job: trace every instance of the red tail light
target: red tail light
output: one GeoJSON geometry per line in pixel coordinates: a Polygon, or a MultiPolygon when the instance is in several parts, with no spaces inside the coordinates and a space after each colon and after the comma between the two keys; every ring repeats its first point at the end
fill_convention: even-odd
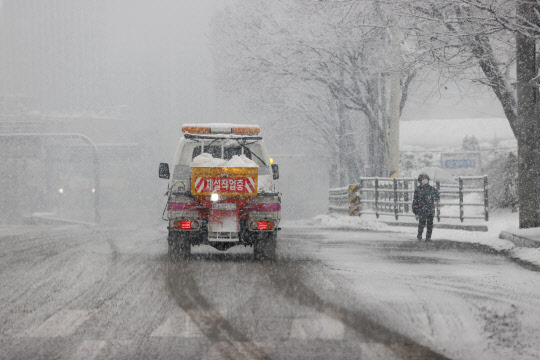
{"type": "Polygon", "coordinates": [[[195,221],[177,221],[173,224],[176,229],[189,230],[194,230],[199,228],[199,223],[195,221]]]}
{"type": "Polygon", "coordinates": [[[251,223],[250,226],[252,230],[273,230],[275,226],[276,225],[272,222],[260,221],[255,222],[255,221],[251,223]]]}

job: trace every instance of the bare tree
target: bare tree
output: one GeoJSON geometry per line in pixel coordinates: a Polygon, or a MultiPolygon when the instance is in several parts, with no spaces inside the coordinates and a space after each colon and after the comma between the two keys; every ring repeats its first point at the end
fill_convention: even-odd
{"type": "MultiPolygon", "coordinates": [[[[304,108],[307,121],[317,107],[308,110],[305,105],[317,105],[306,101],[309,96],[327,97],[325,103],[333,105],[325,107],[324,111],[332,112],[318,117],[324,121],[335,119],[329,125],[317,127],[336,134],[325,138],[330,142],[337,141],[337,154],[343,166],[348,168],[351,182],[355,180],[362,174],[362,163],[356,160],[358,151],[352,132],[354,128],[350,114],[356,112],[369,124],[370,153],[369,160],[373,176],[386,174],[385,168],[387,141],[385,123],[388,119],[387,91],[384,87],[385,79],[394,70],[389,63],[388,26],[382,16],[376,15],[374,3],[370,1],[351,3],[336,1],[315,2],[302,0],[286,0],[275,2],[266,2],[259,0],[239,1],[235,8],[230,8],[214,19],[213,36],[215,46],[214,51],[219,68],[221,83],[229,91],[242,91],[251,93],[267,94],[270,88],[274,94],[293,88],[298,92],[291,100],[299,102],[296,108],[304,108]]],[[[402,108],[407,98],[407,92],[415,73],[410,68],[403,72],[402,108]]],[[[269,97],[262,97],[264,102],[270,101],[269,97]]]]}
{"type": "Polygon", "coordinates": [[[415,44],[415,56],[411,61],[436,68],[447,76],[475,81],[490,87],[500,102],[518,143],[520,214],[520,227],[533,227],[540,226],[540,221],[538,213],[540,196],[538,174],[539,166],[537,160],[539,156],[539,124],[535,114],[537,86],[533,85],[537,72],[535,43],[539,33],[538,29],[539,14],[537,0],[518,0],[514,1],[500,0],[413,0],[399,4],[394,10],[401,13],[403,20],[400,24],[410,36],[411,41],[415,44]]]}

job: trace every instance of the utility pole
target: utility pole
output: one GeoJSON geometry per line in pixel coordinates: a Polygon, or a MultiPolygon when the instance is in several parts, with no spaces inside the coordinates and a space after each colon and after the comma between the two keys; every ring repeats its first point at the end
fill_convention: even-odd
{"type": "Polygon", "coordinates": [[[397,177],[399,173],[399,163],[400,159],[399,146],[399,128],[401,96],[401,91],[400,50],[399,52],[401,34],[398,28],[394,27],[390,29],[391,53],[391,60],[390,58],[391,69],[389,79],[389,109],[388,130],[387,134],[388,138],[388,177],[397,177]]]}
{"type": "MultiPolygon", "coordinates": [[[[537,87],[533,79],[537,76],[536,59],[536,40],[530,35],[518,32],[516,36],[516,58],[517,88],[518,160],[518,184],[519,206],[519,224],[520,228],[540,227],[539,214],[539,193],[537,184],[539,180],[538,173],[539,126],[539,121],[536,117],[537,93],[537,87]]],[[[516,0],[517,21],[526,28],[528,24],[535,23],[535,0],[516,0]]]]}

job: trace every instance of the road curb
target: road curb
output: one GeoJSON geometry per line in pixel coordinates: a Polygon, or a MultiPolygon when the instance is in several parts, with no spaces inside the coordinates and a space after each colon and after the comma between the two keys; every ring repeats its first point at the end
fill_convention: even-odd
{"type": "Polygon", "coordinates": [[[507,231],[502,231],[499,236],[499,239],[501,239],[509,241],[513,243],[518,247],[536,248],[540,248],[540,241],[534,239],[519,235],[514,234],[507,231]]]}
{"type": "MultiPolygon", "coordinates": [[[[488,227],[484,225],[470,225],[450,224],[446,224],[434,223],[434,228],[445,229],[461,230],[470,231],[475,231],[486,232],[488,231],[488,227]]],[[[407,223],[403,222],[389,222],[383,221],[382,223],[386,224],[390,226],[401,226],[414,227],[418,227],[418,222],[411,222],[407,223]]]]}

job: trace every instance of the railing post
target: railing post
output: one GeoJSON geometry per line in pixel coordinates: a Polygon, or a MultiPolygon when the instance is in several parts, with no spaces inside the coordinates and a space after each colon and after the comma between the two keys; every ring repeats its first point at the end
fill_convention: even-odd
{"type": "Polygon", "coordinates": [[[404,209],[404,213],[409,213],[409,203],[408,205],[409,198],[408,185],[409,181],[408,180],[404,180],[404,191],[405,189],[404,196],[404,203],[405,201],[404,209]]]}
{"type": "Polygon", "coordinates": [[[460,176],[458,179],[459,183],[459,205],[460,217],[460,221],[462,222],[464,221],[464,217],[463,198],[463,180],[460,176]]]}
{"type": "Polygon", "coordinates": [[[488,190],[488,177],[486,176],[484,176],[484,199],[485,217],[485,221],[488,221],[489,219],[489,209],[488,190]]]}
{"type": "Polygon", "coordinates": [[[361,179],[359,185],[359,191],[358,198],[359,202],[358,209],[358,216],[361,216],[362,210],[363,209],[362,202],[362,195],[364,183],[364,180],[361,179]]]}
{"type": "Polygon", "coordinates": [[[439,194],[439,200],[437,200],[436,207],[437,218],[437,222],[440,222],[440,181],[436,181],[436,188],[439,194]]]}
{"type": "Polygon", "coordinates": [[[395,178],[393,178],[394,199],[394,207],[395,219],[398,220],[398,200],[397,183],[397,179],[395,178]]]}
{"type": "Polygon", "coordinates": [[[377,177],[375,179],[375,210],[376,218],[379,218],[378,206],[379,194],[379,181],[377,177]]]}
{"type": "Polygon", "coordinates": [[[358,189],[359,185],[349,185],[349,215],[351,216],[355,216],[359,215],[359,206],[358,189]]]}

